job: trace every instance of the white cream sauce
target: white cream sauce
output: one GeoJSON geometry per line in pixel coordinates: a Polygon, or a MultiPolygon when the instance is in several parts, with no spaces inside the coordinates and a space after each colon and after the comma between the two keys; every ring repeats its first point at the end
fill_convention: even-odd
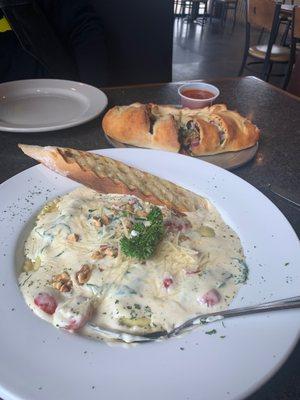
{"type": "Polygon", "coordinates": [[[122,254],[118,243],[123,235],[130,237],[134,223],[143,220],[153,206],[133,196],[125,195],[104,195],[82,187],[46,205],[37,218],[36,224],[25,243],[25,260],[24,270],[19,277],[19,284],[27,304],[37,315],[58,327],[76,331],[102,340],[105,336],[91,330],[85,325],[87,321],[97,326],[141,334],[171,329],[197,314],[218,311],[227,308],[240,286],[247,279],[247,269],[240,241],[235,232],[225,224],[214,206],[209,202],[196,212],[176,215],[165,207],[161,207],[164,216],[165,234],[154,255],[143,263],[122,254]],[[83,284],[77,279],[83,265],[89,271],[83,284]],[[49,302],[49,295],[52,302],[45,307],[41,302],[49,302]]]}

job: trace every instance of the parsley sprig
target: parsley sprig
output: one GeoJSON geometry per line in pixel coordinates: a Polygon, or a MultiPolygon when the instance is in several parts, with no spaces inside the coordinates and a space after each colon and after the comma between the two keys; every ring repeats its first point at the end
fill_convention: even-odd
{"type": "Polygon", "coordinates": [[[124,254],[130,257],[136,258],[140,260],[144,260],[149,258],[153,255],[158,244],[162,237],[164,232],[163,217],[161,210],[157,207],[153,207],[145,219],[150,222],[150,226],[146,226],[142,223],[138,223],[134,224],[131,232],[135,231],[138,235],[129,237],[123,236],[120,241],[121,249],[124,254]]]}

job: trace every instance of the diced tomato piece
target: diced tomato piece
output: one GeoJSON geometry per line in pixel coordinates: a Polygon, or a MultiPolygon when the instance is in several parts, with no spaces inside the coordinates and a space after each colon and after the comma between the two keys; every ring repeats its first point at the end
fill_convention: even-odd
{"type": "Polygon", "coordinates": [[[137,199],[133,198],[131,199],[129,199],[128,203],[129,205],[133,205],[137,203],[137,199]]]}
{"type": "Polygon", "coordinates": [[[171,278],[166,278],[163,280],[163,284],[166,289],[172,284],[173,284],[173,279],[171,278]]]}
{"type": "Polygon", "coordinates": [[[191,228],[191,224],[188,220],[183,218],[178,218],[176,217],[165,221],[165,226],[167,230],[168,231],[173,233],[182,232],[183,232],[191,228]]]}
{"type": "Polygon", "coordinates": [[[79,329],[83,327],[86,323],[90,317],[90,314],[84,314],[86,315],[81,315],[76,318],[72,319],[70,319],[68,324],[64,326],[64,329],[74,331],[79,329]]]}
{"type": "Polygon", "coordinates": [[[205,304],[209,307],[213,306],[219,303],[221,299],[221,296],[219,292],[215,289],[211,289],[206,293],[204,295],[200,300],[201,303],[205,304]]]}
{"type": "Polygon", "coordinates": [[[179,210],[172,208],[172,215],[173,213],[176,217],[180,218],[184,218],[185,216],[185,214],[184,213],[179,211],[179,210]]]}
{"type": "Polygon", "coordinates": [[[51,295],[47,293],[43,292],[44,293],[38,293],[38,295],[34,298],[34,302],[40,309],[46,313],[51,315],[54,314],[55,311],[57,307],[57,303],[55,298],[51,295]]]}
{"type": "Polygon", "coordinates": [[[72,298],[59,306],[56,311],[54,315],[54,323],[57,327],[72,331],[75,331],[83,327],[86,323],[91,317],[92,313],[92,305],[91,300],[83,296],[77,296],[72,298]]]}

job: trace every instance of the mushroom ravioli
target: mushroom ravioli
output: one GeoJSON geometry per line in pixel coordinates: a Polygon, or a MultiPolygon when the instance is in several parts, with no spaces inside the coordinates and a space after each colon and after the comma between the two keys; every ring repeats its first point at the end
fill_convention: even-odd
{"type": "Polygon", "coordinates": [[[90,325],[131,333],[142,334],[160,331],[169,331],[197,314],[222,310],[227,308],[240,286],[247,278],[247,269],[241,244],[237,235],[223,220],[213,205],[207,199],[203,203],[203,207],[194,212],[182,213],[163,207],[156,207],[131,195],[100,194],[83,186],[46,204],[38,216],[34,227],[25,243],[25,262],[19,278],[20,288],[29,307],[39,316],[57,327],[99,339],[105,338],[95,330],[90,325]],[[158,216],[159,224],[153,219],[158,216]]]}

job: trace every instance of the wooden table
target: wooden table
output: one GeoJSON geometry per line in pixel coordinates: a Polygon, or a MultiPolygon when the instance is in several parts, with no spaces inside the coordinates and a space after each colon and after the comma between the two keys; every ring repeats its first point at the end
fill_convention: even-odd
{"type": "MultiPolygon", "coordinates": [[[[300,199],[299,159],[300,139],[300,103],[299,99],[256,78],[250,77],[231,79],[220,79],[212,82],[219,87],[221,94],[219,100],[227,104],[229,108],[236,109],[242,114],[251,116],[256,124],[261,128],[262,136],[256,158],[244,166],[237,169],[233,172],[264,192],[264,186],[269,183],[282,189],[300,199]]],[[[33,144],[66,146],[83,149],[93,149],[110,147],[103,135],[99,118],[86,124],[58,132],[24,134],[18,133],[0,133],[0,182],[35,164],[33,160],[25,156],[17,147],[18,142],[33,144]]],[[[266,384],[247,400],[295,400],[300,399],[300,376],[299,372],[300,358],[300,343],[299,342],[292,354],[277,374],[266,384]]],[[[103,90],[108,94],[109,106],[116,104],[128,104],[136,102],[178,103],[177,89],[180,83],[165,84],[120,88],[114,88],[103,90]]],[[[284,200],[274,196],[267,190],[265,193],[283,212],[299,235],[300,231],[300,212],[284,200]]]]}

